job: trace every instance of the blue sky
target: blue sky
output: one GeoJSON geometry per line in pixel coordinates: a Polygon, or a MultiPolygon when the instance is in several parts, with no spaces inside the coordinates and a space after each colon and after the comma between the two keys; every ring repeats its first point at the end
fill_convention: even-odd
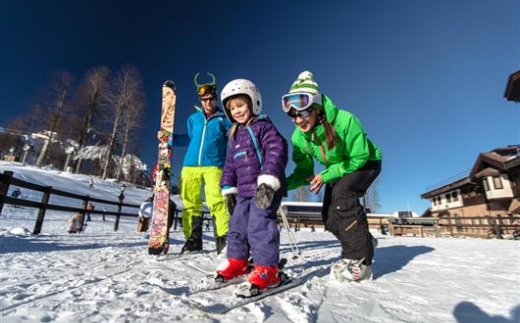
{"type": "MultiPolygon", "coordinates": [[[[341,108],[346,109],[358,116],[371,138],[384,151],[383,170],[377,183],[383,212],[391,213],[398,209],[410,209],[420,214],[430,205],[419,197],[429,187],[470,169],[479,154],[501,146],[520,143],[520,105],[509,102],[503,97],[508,75],[520,69],[520,0],[445,0],[311,1],[239,0],[143,1],[111,1],[3,0],[0,4],[0,127],[19,113],[30,110],[29,100],[34,99],[55,71],[67,70],[80,79],[92,67],[106,65],[114,71],[127,63],[140,69],[146,91],[148,107],[141,138],[146,145],[139,157],[152,166],[156,159],[155,137],[159,120],[161,84],[170,78],[179,86],[175,127],[177,133],[185,131],[185,122],[197,101],[193,77],[196,72],[213,72],[221,88],[233,78],[249,78],[260,87],[264,101],[264,112],[270,116],[286,138],[290,137],[294,125],[283,113],[279,101],[300,71],[312,70],[322,90],[341,108]]],[[[185,149],[174,149],[173,171],[178,175],[185,149]]],[[[286,172],[292,172],[292,162],[286,172]]]]}

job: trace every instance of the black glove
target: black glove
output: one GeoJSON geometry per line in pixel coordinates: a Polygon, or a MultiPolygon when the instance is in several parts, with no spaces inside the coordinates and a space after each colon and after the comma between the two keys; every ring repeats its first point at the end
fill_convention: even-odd
{"type": "Polygon", "coordinates": [[[226,204],[229,214],[232,215],[235,207],[236,205],[236,194],[227,194],[226,196],[225,194],[226,204]]]}
{"type": "Polygon", "coordinates": [[[259,185],[257,189],[255,195],[255,205],[259,208],[265,209],[269,207],[271,205],[274,195],[274,189],[272,188],[268,185],[264,183],[259,185]]]}

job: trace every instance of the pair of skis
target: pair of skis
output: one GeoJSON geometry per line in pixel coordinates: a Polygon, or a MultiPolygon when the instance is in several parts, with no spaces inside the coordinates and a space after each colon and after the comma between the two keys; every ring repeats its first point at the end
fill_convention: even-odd
{"type": "Polygon", "coordinates": [[[173,132],[176,101],[176,88],[174,83],[168,80],[163,84],[162,93],[162,106],[160,128],[158,135],[159,144],[158,145],[158,160],[157,165],[153,171],[152,176],[154,180],[154,193],[152,217],[151,230],[149,241],[148,250],[149,254],[154,255],[167,254],[169,246],[169,223],[168,219],[170,211],[169,208],[170,193],[171,187],[170,183],[171,161],[171,149],[172,145],[171,140],[173,132]]]}
{"type": "Polygon", "coordinates": [[[201,310],[209,313],[224,314],[232,310],[243,306],[283,292],[300,285],[304,282],[299,278],[291,278],[286,276],[278,286],[264,290],[259,294],[247,298],[234,296],[231,291],[226,291],[226,297],[215,291],[222,289],[230,289],[235,288],[236,284],[240,282],[227,284],[221,287],[214,287],[208,290],[204,290],[185,296],[181,298],[184,302],[201,310]]]}
{"type": "MultiPolygon", "coordinates": [[[[206,312],[224,314],[234,309],[282,292],[298,286],[302,283],[302,279],[290,277],[282,271],[287,261],[286,259],[281,259],[279,264],[281,281],[279,285],[262,291],[255,295],[247,297],[239,295],[234,295],[233,289],[240,288],[241,284],[245,282],[245,275],[230,280],[219,282],[215,280],[214,274],[210,274],[206,276],[205,282],[203,287],[184,294],[181,299],[185,303],[206,312]],[[217,291],[226,289],[225,293],[220,293],[217,291]]],[[[179,295],[179,291],[157,286],[165,292],[172,295],[179,295]]]]}

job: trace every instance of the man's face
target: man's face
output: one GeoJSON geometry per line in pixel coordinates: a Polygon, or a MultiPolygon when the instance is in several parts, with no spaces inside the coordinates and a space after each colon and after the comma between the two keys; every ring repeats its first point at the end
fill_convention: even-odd
{"type": "Polygon", "coordinates": [[[203,109],[206,114],[212,114],[215,112],[216,108],[216,101],[217,103],[216,97],[212,94],[206,93],[208,94],[205,94],[200,98],[203,109]]]}

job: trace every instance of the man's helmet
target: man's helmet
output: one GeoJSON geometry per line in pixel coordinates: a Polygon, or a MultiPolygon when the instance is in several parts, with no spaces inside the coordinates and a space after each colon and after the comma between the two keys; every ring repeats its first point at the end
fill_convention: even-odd
{"type": "Polygon", "coordinates": [[[202,84],[198,82],[198,78],[200,74],[201,73],[197,73],[194,78],[194,82],[197,88],[197,92],[199,96],[200,97],[201,97],[206,94],[210,94],[216,96],[216,89],[217,85],[215,76],[214,75],[210,73],[205,73],[213,80],[209,83],[202,84]]]}

